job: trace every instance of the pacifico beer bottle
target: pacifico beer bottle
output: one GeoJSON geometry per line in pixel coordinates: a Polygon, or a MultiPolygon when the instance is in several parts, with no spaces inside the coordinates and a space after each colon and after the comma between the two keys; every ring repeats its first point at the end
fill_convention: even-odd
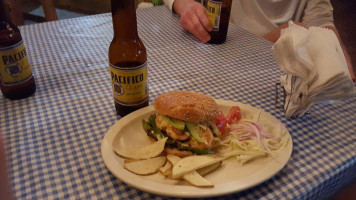
{"type": "Polygon", "coordinates": [[[138,35],[137,28],[136,13],[135,0],[111,0],[111,6],[114,36],[109,48],[110,75],[112,83],[112,87],[116,111],[120,116],[124,116],[129,113],[143,107],[148,106],[148,101],[149,97],[148,93],[147,74],[147,56],[145,47],[138,35]]]}
{"type": "Polygon", "coordinates": [[[227,34],[230,16],[230,15],[232,0],[203,0],[203,4],[205,7],[207,12],[207,16],[209,20],[213,27],[213,29],[210,33],[211,37],[210,41],[207,43],[218,44],[225,42],[227,34]]]}
{"type": "Polygon", "coordinates": [[[10,99],[21,99],[29,96],[35,92],[36,88],[34,77],[33,78],[26,50],[22,38],[20,31],[17,26],[16,26],[7,19],[5,12],[5,7],[3,1],[4,0],[0,0],[0,88],[4,96],[10,99]]]}

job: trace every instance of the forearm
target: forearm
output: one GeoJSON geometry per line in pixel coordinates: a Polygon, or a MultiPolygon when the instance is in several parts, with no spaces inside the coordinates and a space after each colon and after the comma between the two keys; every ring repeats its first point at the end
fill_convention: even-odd
{"type": "Polygon", "coordinates": [[[314,26],[319,27],[332,26],[334,25],[333,12],[333,8],[331,3],[330,0],[308,0],[305,8],[303,17],[299,21],[308,26],[314,26]]]}

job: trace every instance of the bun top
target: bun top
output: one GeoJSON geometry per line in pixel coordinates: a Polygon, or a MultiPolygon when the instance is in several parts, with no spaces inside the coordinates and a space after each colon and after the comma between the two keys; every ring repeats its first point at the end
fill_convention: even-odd
{"type": "Polygon", "coordinates": [[[160,95],[155,99],[154,103],[154,107],[158,113],[163,115],[167,115],[174,118],[186,121],[196,122],[209,121],[214,119],[218,114],[218,106],[214,99],[209,96],[199,93],[192,92],[186,91],[174,91],[170,92],[164,93],[160,95]]]}

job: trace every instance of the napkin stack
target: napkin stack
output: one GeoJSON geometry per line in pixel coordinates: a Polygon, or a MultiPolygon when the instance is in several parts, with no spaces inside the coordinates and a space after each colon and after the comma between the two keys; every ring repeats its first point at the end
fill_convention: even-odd
{"type": "Polygon", "coordinates": [[[312,105],[318,102],[334,102],[351,97],[356,95],[355,88],[348,70],[347,64],[340,44],[334,32],[328,29],[317,27],[311,27],[308,29],[297,25],[290,21],[289,27],[281,31],[281,35],[279,39],[272,48],[272,52],[277,64],[286,73],[280,77],[281,84],[284,88],[286,95],[284,106],[285,113],[287,117],[299,117],[304,115],[312,105]]]}

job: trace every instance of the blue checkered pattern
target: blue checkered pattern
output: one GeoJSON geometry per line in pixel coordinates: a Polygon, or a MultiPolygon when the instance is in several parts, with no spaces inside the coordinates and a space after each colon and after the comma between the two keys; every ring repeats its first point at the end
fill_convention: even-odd
{"type": "MultiPolygon", "coordinates": [[[[6,145],[9,161],[11,178],[18,199],[164,199],[166,198],[140,191],[127,185],[116,178],[106,169],[100,154],[101,140],[108,129],[119,118],[116,114],[112,95],[107,58],[108,48],[112,38],[112,23],[110,14],[97,15],[26,26],[21,29],[37,85],[37,90],[34,96],[13,102],[0,96],[0,126],[6,145]]],[[[139,34],[147,49],[148,59],[150,104],[158,94],[173,90],[189,90],[209,94],[215,98],[242,102],[265,110],[280,120],[289,130],[293,138],[294,151],[290,160],[284,169],[274,177],[262,184],[245,191],[215,199],[324,199],[330,197],[356,177],[356,99],[350,99],[334,105],[314,105],[309,114],[299,119],[285,119],[282,109],[274,108],[275,86],[281,72],[276,65],[270,52],[271,44],[236,27],[230,27],[227,40],[224,44],[218,45],[202,44],[180,27],[178,18],[171,13],[167,7],[155,7],[138,11],[138,24],[139,34]]]]}

